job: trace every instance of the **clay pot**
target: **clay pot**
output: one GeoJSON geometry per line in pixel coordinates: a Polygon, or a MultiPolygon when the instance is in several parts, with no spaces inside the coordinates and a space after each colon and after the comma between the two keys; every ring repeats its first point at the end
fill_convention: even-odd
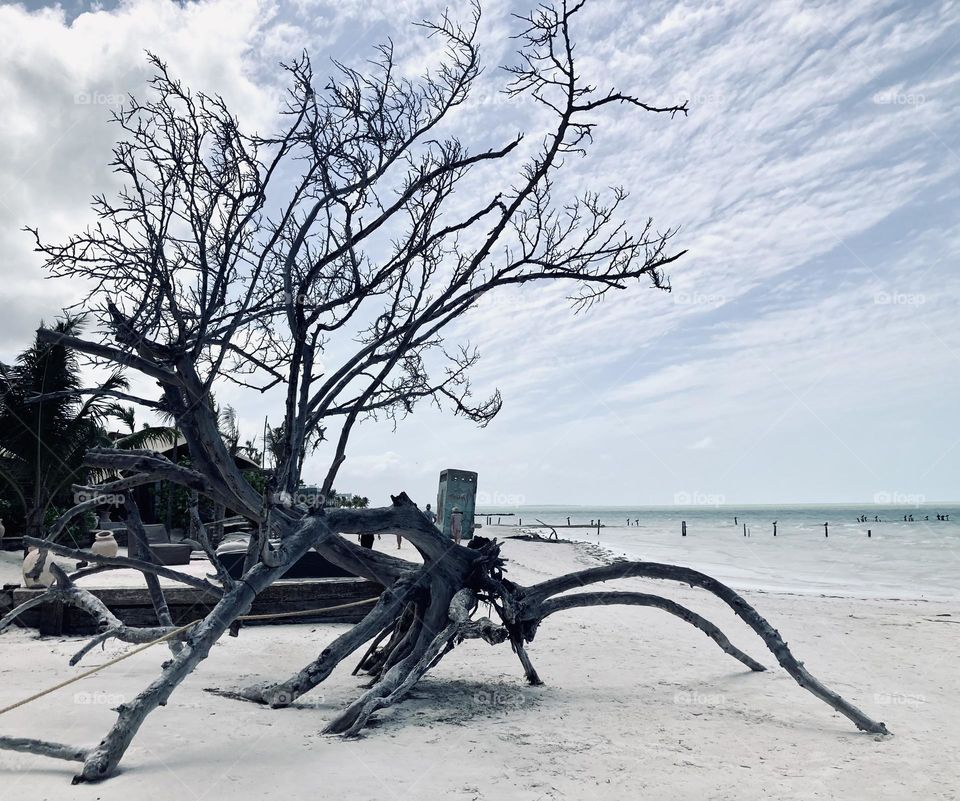
{"type": "Polygon", "coordinates": [[[24,559],[22,566],[22,571],[24,579],[24,586],[28,588],[42,588],[49,587],[54,583],[55,579],[50,569],[53,558],[51,554],[47,553],[43,568],[38,578],[34,579],[27,576],[33,569],[40,558],[41,554],[36,546],[30,546],[27,556],[24,559]]]}
{"type": "Polygon", "coordinates": [[[95,539],[90,549],[91,553],[106,557],[115,557],[118,553],[118,544],[112,532],[102,530],[95,532],[95,539]]]}

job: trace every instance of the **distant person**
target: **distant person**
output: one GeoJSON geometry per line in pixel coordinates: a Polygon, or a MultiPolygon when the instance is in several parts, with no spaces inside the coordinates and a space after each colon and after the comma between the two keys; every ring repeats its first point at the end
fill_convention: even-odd
{"type": "Polygon", "coordinates": [[[450,520],[451,524],[451,534],[456,544],[460,544],[463,531],[463,514],[459,507],[455,506],[452,511],[450,520]]]}
{"type": "MultiPolygon", "coordinates": [[[[436,525],[437,517],[431,508],[431,504],[427,503],[423,514],[431,524],[436,525]]],[[[397,550],[401,549],[402,541],[402,536],[399,534],[396,535],[397,543],[397,550]]]]}
{"type": "MultiPolygon", "coordinates": [[[[369,549],[373,549],[374,541],[374,533],[362,533],[358,535],[361,547],[369,549]]],[[[380,535],[377,535],[378,538],[380,535]]]]}

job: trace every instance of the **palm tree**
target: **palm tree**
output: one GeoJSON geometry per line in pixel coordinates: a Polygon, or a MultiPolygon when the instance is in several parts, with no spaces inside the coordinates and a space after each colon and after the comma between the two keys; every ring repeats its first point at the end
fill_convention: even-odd
{"type": "MultiPolygon", "coordinates": [[[[113,404],[110,409],[110,414],[124,424],[129,430],[128,434],[121,436],[114,435],[112,445],[117,448],[128,449],[137,449],[160,445],[175,445],[178,439],[178,432],[176,427],[172,425],[166,425],[152,426],[144,422],[138,430],[136,424],[136,411],[133,406],[127,407],[113,404]]],[[[161,417],[169,418],[165,413],[160,413],[161,417]]]]}
{"type": "MultiPolygon", "coordinates": [[[[22,522],[26,535],[42,537],[47,519],[61,506],[70,505],[71,484],[81,481],[85,475],[83,459],[88,447],[110,444],[104,426],[107,419],[115,414],[115,405],[108,396],[128,387],[120,372],[113,373],[98,387],[83,389],[76,352],[63,345],[37,342],[18,356],[15,365],[0,364],[0,491],[22,514],[22,522]]],[[[76,336],[82,328],[82,318],[68,315],[53,329],[67,336],[76,336]]]]}

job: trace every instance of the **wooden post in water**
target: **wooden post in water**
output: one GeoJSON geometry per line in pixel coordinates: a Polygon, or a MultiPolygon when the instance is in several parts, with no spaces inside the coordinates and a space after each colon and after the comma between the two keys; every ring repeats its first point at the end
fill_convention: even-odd
{"type": "Polygon", "coordinates": [[[828,524],[826,521],[824,524],[825,537],[827,537],[829,536],[828,531],[828,524]]]}
{"type": "Polygon", "coordinates": [[[747,528],[746,523],[743,523],[743,536],[746,537],[747,535],[747,528]]]}
{"type": "Polygon", "coordinates": [[[867,534],[868,538],[871,538],[872,534],[871,530],[868,529],[867,534]]]}
{"type": "Polygon", "coordinates": [[[682,536],[685,537],[687,536],[687,526],[685,521],[682,521],[681,524],[682,536]]]}
{"type": "Polygon", "coordinates": [[[600,532],[601,522],[599,518],[597,520],[597,533],[598,541],[599,543],[600,536],[600,532]]]}

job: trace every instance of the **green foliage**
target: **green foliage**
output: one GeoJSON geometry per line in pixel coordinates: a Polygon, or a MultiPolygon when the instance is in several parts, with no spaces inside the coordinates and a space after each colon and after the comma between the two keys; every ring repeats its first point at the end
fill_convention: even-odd
{"type": "MultiPolygon", "coordinates": [[[[82,388],[77,354],[63,344],[35,341],[32,346],[19,355],[14,365],[0,364],[0,492],[11,509],[12,522],[27,534],[40,535],[54,508],[62,510],[73,506],[71,484],[84,481],[86,474],[82,464],[86,451],[93,446],[110,444],[103,424],[114,414],[115,406],[102,394],[94,393],[85,398],[76,393],[82,388]]],[[[67,336],[76,336],[82,328],[82,318],[67,316],[52,329],[67,336]]],[[[98,388],[100,392],[126,388],[126,380],[116,371],[98,388]]]]}
{"type": "MultiPolygon", "coordinates": [[[[90,511],[76,517],[66,526],[57,539],[70,547],[83,548],[89,547],[92,543],[93,539],[91,532],[97,528],[97,522],[96,515],[90,511]]],[[[47,508],[43,523],[44,529],[48,531],[58,517],[67,511],[71,504],[63,507],[54,505],[47,508]]]]}
{"type": "MultiPolygon", "coordinates": [[[[167,521],[168,503],[170,508],[170,527],[175,528],[189,529],[190,522],[189,515],[191,496],[191,491],[183,486],[164,481],[159,483],[159,488],[153,488],[157,512],[162,523],[167,521]]],[[[268,476],[263,470],[251,469],[243,472],[244,479],[262,495],[267,490],[268,476]]],[[[202,496],[198,500],[198,510],[202,519],[209,520],[213,518],[214,506],[212,501],[202,496]]],[[[191,459],[185,456],[178,459],[178,464],[185,467],[191,467],[191,459]]]]}
{"type": "Polygon", "coordinates": [[[327,504],[328,506],[344,508],[368,508],[369,504],[369,499],[364,496],[360,496],[349,493],[340,493],[332,489],[329,496],[327,504]]]}
{"type": "Polygon", "coordinates": [[[268,483],[268,475],[265,471],[257,469],[243,471],[243,476],[248,483],[262,495],[266,494],[268,483]]]}

